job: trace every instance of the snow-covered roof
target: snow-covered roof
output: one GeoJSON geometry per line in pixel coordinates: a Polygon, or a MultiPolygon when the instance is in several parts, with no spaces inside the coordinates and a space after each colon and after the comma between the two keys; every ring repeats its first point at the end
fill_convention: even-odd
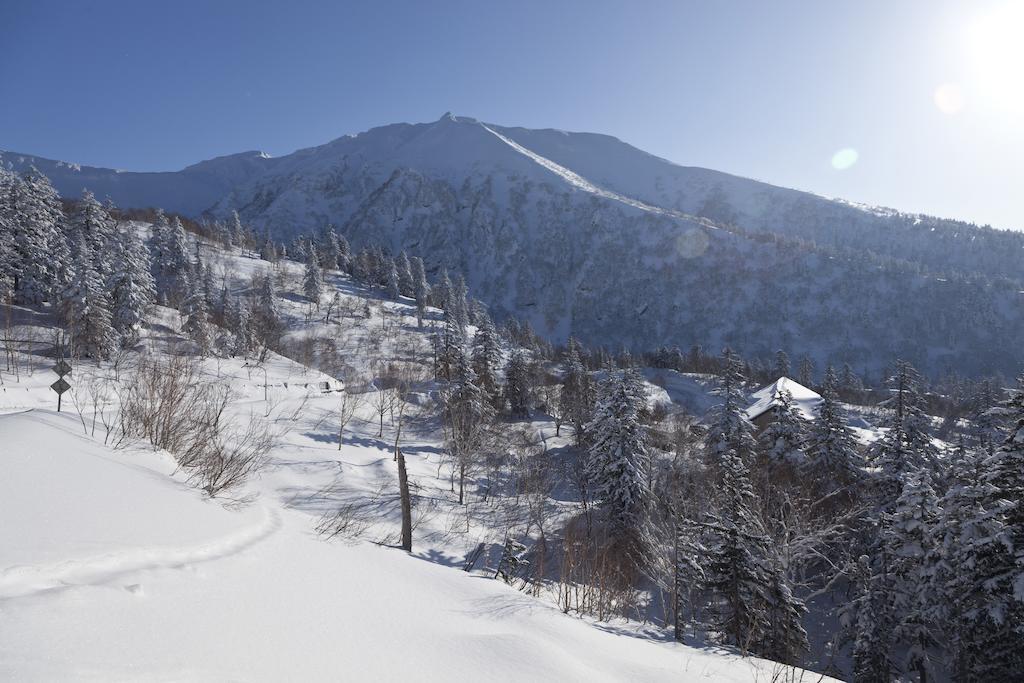
{"type": "Polygon", "coordinates": [[[776,405],[778,396],[781,391],[788,391],[792,397],[793,403],[800,415],[806,419],[811,420],[816,418],[819,405],[822,401],[821,396],[812,390],[787,377],[780,377],[779,379],[752,394],[753,403],[746,411],[747,418],[753,420],[762,415],[776,405]]]}

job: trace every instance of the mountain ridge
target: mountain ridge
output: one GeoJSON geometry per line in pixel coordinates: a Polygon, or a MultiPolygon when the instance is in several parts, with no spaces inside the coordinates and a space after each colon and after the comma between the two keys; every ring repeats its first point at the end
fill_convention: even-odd
{"type": "MultiPolygon", "coordinates": [[[[242,219],[284,242],[335,225],[357,248],[375,245],[422,256],[433,274],[445,267],[465,275],[474,292],[499,316],[514,315],[529,320],[539,332],[559,343],[572,334],[592,344],[645,350],[664,345],[729,344],[747,354],[766,357],[779,348],[808,354],[821,364],[849,362],[866,373],[879,373],[896,355],[908,358],[933,374],[957,367],[970,374],[1020,371],[1024,352],[1005,351],[1002,340],[1024,335],[1024,234],[850,203],[702,168],[679,166],[606,135],[500,126],[449,113],[434,122],[389,124],[271,159],[253,151],[202,162],[177,173],[104,175],[95,169],[80,171],[53,162],[54,184],[63,195],[72,181],[118,192],[117,204],[138,207],[137,197],[172,211],[218,221],[238,211],[242,219]]],[[[0,162],[11,166],[11,156],[2,152],[0,162]]]]}

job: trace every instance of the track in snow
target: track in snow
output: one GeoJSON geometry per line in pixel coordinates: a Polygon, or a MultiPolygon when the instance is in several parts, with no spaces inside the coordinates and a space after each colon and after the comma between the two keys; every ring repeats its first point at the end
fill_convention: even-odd
{"type": "Polygon", "coordinates": [[[0,570],[0,601],[28,596],[33,594],[85,585],[102,585],[129,573],[151,569],[174,568],[217,560],[237,554],[267,538],[281,527],[279,513],[267,507],[263,507],[263,521],[221,538],[190,547],[140,547],[89,558],[73,559],[45,565],[16,565],[0,570]]]}

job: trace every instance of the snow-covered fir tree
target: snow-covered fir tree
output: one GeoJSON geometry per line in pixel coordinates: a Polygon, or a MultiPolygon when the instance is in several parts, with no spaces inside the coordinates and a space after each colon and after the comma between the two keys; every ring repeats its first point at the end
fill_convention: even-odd
{"type": "Polygon", "coordinates": [[[178,218],[174,217],[165,231],[161,230],[158,246],[159,261],[155,263],[157,290],[166,293],[167,304],[178,307],[191,293],[191,274],[192,266],[188,251],[188,240],[183,226],[178,218]]]}
{"type": "Polygon", "coordinates": [[[852,654],[853,681],[857,683],[891,683],[895,669],[892,661],[891,650],[893,635],[893,620],[891,580],[888,571],[888,559],[883,551],[875,555],[873,560],[866,555],[859,558],[859,594],[855,600],[856,621],[853,627],[854,635],[852,654]]]}
{"type": "Polygon", "coordinates": [[[307,258],[304,272],[303,283],[303,291],[306,298],[319,310],[320,304],[324,289],[324,283],[323,276],[317,252],[313,245],[310,243],[307,248],[307,258]]]}
{"type": "Polygon", "coordinates": [[[477,377],[478,384],[491,403],[497,407],[500,402],[500,395],[499,378],[501,374],[503,361],[497,331],[491,319],[487,317],[481,321],[473,340],[471,362],[477,377]]]}
{"type": "Polygon", "coordinates": [[[798,372],[798,382],[804,386],[809,387],[813,386],[814,380],[814,364],[810,357],[805,355],[800,360],[797,372],[798,372]]]}
{"type": "Polygon", "coordinates": [[[563,385],[559,400],[561,411],[567,422],[573,426],[577,445],[582,445],[586,426],[592,418],[596,394],[591,377],[580,357],[580,348],[576,340],[570,337],[564,362],[563,385]]]}
{"type": "Polygon", "coordinates": [[[713,464],[724,453],[731,451],[746,462],[750,462],[756,445],[752,425],[745,415],[745,398],[744,387],[746,380],[743,370],[743,363],[735,353],[726,347],[722,356],[722,373],[720,377],[720,386],[714,391],[723,400],[712,412],[705,441],[706,453],[713,464]]]}
{"type": "Polygon", "coordinates": [[[399,288],[403,296],[412,297],[415,293],[413,277],[411,267],[411,263],[404,249],[395,260],[399,283],[399,288]]]}
{"type": "Polygon", "coordinates": [[[397,300],[401,295],[401,291],[399,274],[395,261],[388,259],[386,275],[386,289],[388,297],[393,300],[397,300]]]}
{"type": "Polygon", "coordinates": [[[76,250],[79,243],[86,243],[95,260],[94,267],[103,281],[107,281],[114,266],[109,256],[115,239],[116,225],[108,210],[97,201],[91,192],[85,191],[77,203],[69,220],[69,231],[76,250]]]}
{"type": "Polygon", "coordinates": [[[183,312],[185,319],[183,326],[183,331],[196,345],[201,356],[207,356],[211,350],[213,341],[205,294],[200,286],[194,285],[192,291],[183,304],[183,312]]]}
{"type": "Polygon", "coordinates": [[[784,351],[780,349],[776,353],[773,371],[775,378],[788,377],[790,376],[791,368],[789,357],[784,351]]]}
{"type": "Polygon", "coordinates": [[[411,273],[413,281],[413,295],[416,301],[417,315],[418,322],[421,326],[426,313],[426,308],[431,296],[431,290],[426,277],[423,260],[419,257],[413,257],[410,261],[411,273]]]}
{"type": "Polygon", "coordinates": [[[901,492],[904,475],[915,471],[926,465],[933,464],[937,456],[937,450],[932,441],[928,417],[923,410],[923,402],[919,392],[920,377],[914,368],[906,361],[898,361],[894,372],[888,382],[892,396],[882,404],[889,409],[890,413],[883,425],[887,430],[870,450],[871,463],[878,468],[878,493],[880,505],[885,509],[894,504],[901,492]]]}
{"type": "Polygon", "coordinates": [[[528,418],[533,408],[534,402],[532,381],[530,364],[527,352],[521,349],[514,349],[510,355],[505,371],[504,397],[508,405],[511,416],[517,418],[528,418]]]}
{"type": "Polygon", "coordinates": [[[13,283],[14,296],[22,303],[38,304],[51,298],[54,286],[56,265],[51,257],[51,247],[61,236],[63,216],[59,199],[49,180],[33,167],[20,176],[13,176],[8,184],[4,211],[7,215],[6,226],[12,233],[6,237],[10,248],[6,270],[13,283]]]}
{"type": "Polygon", "coordinates": [[[822,401],[819,408],[817,419],[810,425],[805,449],[807,460],[803,468],[817,494],[823,497],[849,486],[860,479],[863,474],[861,458],[854,435],[846,423],[837,393],[837,380],[833,370],[830,366],[826,371],[821,392],[822,401]]]}
{"type": "Polygon", "coordinates": [[[123,346],[130,347],[138,342],[140,330],[145,322],[149,310],[155,301],[156,295],[155,285],[151,272],[149,252],[136,231],[129,228],[118,233],[114,241],[113,269],[107,281],[107,288],[110,293],[112,305],[112,326],[119,335],[123,346]]]}
{"type": "Polygon", "coordinates": [[[635,391],[635,384],[626,379],[627,371],[612,371],[601,384],[592,419],[587,428],[590,438],[588,453],[587,471],[594,499],[604,510],[612,538],[627,544],[627,549],[639,542],[645,521],[649,495],[647,486],[649,462],[647,438],[639,417],[640,408],[646,398],[635,391]]]}
{"type": "Polygon", "coordinates": [[[467,297],[468,291],[465,278],[460,274],[456,279],[449,293],[449,305],[457,323],[464,331],[469,324],[468,301],[467,297]]]}
{"type": "Polygon", "coordinates": [[[707,526],[710,535],[703,564],[706,572],[705,586],[714,597],[714,622],[716,630],[741,650],[793,660],[807,647],[806,634],[799,622],[807,608],[793,594],[781,569],[781,565],[760,519],[754,511],[757,503],[748,468],[743,459],[730,448],[716,457],[721,476],[720,501],[707,526]]]}
{"type": "Polygon", "coordinates": [[[74,273],[64,294],[61,307],[64,321],[71,339],[73,354],[100,359],[108,358],[114,348],[116,336],[112,325],[111,304],[107,289],[95,267],[95,260],[88,242],[82,242],[78,246],[73,269],[74,273]]]}
{"type": "Polygon", "coordinates": [[[807,436],[806,422],[800,414],[789,391],[785,389],[779,389],[774,397],[773,404],[770,410],[772,417],[770,422],[758,436],[759,453],[771,464],[784,464],[798,467],[804,464],[806,460],[805,445],[807,436]]]}
{"type": "Polygon", "coordinates": [[[937,569],[936,528],[939,517],[938,503],[927,469],[916,473],[906,475],[901,494],[891,515],[887,515],[881,530],[885,554],[891,561],[888,569],[890,576],[891,606],[895,616],[893,633],[894,641],[905,653],[901,670],[906,673],[916,672],[920,680],[927,680],[935,673],[933,654],[937,639],[937,629],[931,619],[930,608],[936,601],[933,578],[937,569]]]}
{"type": "Polygon", "coordinates": [[[253,307],[252,316],[253,341],[259,344],[264,351],[276,348],[284,332],[284,325],[277,301],[273,278],[268,275],[258,279],[255,294],[255,302],[253,307]]]}
{"type": "Polygon", "coordinates": [[[465,339],[463,331],[458,325],[452,315],[445,311],[443,325],[440,331],[434,337],[435,367],[435,376],[446,381],[453,381],[456,377],[457,370],[461,359],[465,357],[465,339]]]}

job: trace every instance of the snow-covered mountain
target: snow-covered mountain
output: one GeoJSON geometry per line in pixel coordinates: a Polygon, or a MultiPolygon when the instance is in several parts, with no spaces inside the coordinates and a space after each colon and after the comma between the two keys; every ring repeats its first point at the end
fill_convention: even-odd
{"type": "MultiPolygon", "coordinates": [[[[778,348],[874,373],[898,354],[935,373],[951,367],[967,373],[1018,372],[1024,359],[1024,350],[1005,348],[1004,340],[1024,334],[1024,234],[852,204],[704,169],[678,166],[605,135],[504,127],[448,114],[433,123],[388,125],[272,160],[255,152],[219,158],[174,173],[132,174],[34,160],[64,194],[77,194],[84,186],[125,206],[155,205],[193,215],[224,217],[233,211],[282,240],[334,224],[357,246],[374,243],[423,256],[433,271],[443,266],[465,274],[472,288],[499,316],[506,312],[529,319],[539,331],[558,342],[573,334],[592,344],[648,349],[663,345],[733,345],[746,354],[768,356],[778,348]]],[[[4,152],[0,161],[11,168],[28,165],[29,158],[4,152]]]]}

